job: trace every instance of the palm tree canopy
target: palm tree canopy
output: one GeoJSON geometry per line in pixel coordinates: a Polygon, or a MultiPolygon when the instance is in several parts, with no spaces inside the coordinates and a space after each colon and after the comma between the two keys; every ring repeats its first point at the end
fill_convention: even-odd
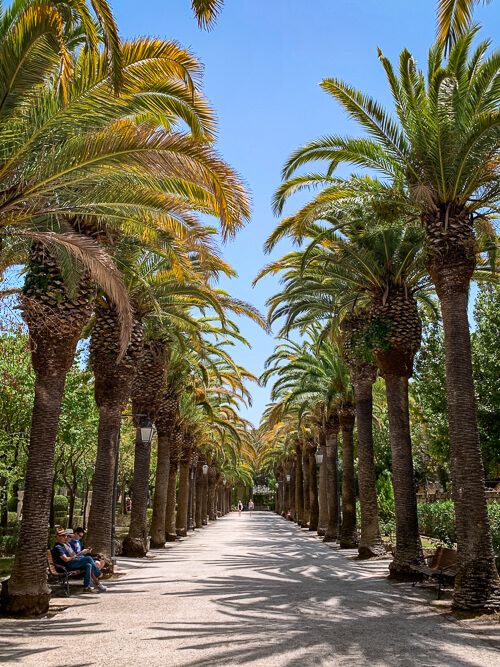
{"type": "Polygon", "coordinates": [[[463,35],[470,27],[472,22],[472,16],[474,7],[481,2],[486,5],[492,0],[439,0],[437,8],[437,33],[438,41],[443,48],[449,50],[459,37],[463,35]]]}

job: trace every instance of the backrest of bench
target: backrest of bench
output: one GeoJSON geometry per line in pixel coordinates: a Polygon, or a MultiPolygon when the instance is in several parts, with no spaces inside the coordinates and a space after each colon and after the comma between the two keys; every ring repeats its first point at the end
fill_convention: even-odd
{"type": "Polygon", "coordinates": [[[49,570],[52,575],[59,576],[61,573],[57,568],[54,562],[52,553],[50,549],[48,549],[47,552],[47,559],[49,570]]]}
{"type": "Polygon", "coordinates": [[[457,561],[457,551],[453,549],[447,548],[442,548],[441,552],[441,556],[439,562],[439,567],[445,569],[456,565],[457,561]]]}
{"type": "Polygon", "coordinates": [[[429,567],[433,569],[439,567],[440,565],[440,561],[443,549],[443,547],[437,547],[432,557],[431,563],[430,563],[429,567]]]}

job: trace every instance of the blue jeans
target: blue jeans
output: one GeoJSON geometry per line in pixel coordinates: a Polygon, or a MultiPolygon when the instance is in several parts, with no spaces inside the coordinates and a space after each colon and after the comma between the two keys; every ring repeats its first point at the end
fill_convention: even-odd
{"type": "Polygon", "coordinates": [[[84,587],[88,588],[92,586],[92,581],[91,574],[93,574],[97,577],[101,576],[101,571],[96,565],[93,559],[89,556],[82,556],[78,558],[69,562],[65,565],[68,570],[84,570],[84,587]]]}

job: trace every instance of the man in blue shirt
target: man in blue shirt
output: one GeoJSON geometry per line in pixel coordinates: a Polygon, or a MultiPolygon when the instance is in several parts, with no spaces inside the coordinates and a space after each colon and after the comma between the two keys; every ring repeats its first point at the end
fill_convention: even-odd
{"type": "Polygon", "coordinates": [[[99,592],[106,592],[107,588],[100,583],[98,577],[101,577],[101,571],[97,566],[92,558],[86,555],[78,554],[73,551],[69,544],[69,535],[72,531],[66,531],[60,528],[56,533],[56,543],[52,549],[52,554],[55,564],[70,570],[84,570],[84,587],[83,592],[88,593],[96,591],[99,592]],[[92,581],[96,588],[91,587],[92,581]]]}

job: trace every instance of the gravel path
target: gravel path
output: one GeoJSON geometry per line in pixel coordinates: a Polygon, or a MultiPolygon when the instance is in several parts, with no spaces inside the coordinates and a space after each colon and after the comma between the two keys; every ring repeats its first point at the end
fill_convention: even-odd
{"type": "Polygon", "coordinates": [[[174,665],[225,665],[298,666],[318,665],[456,667],[500,665],[499,639],[500,627],[490,624],[482,626],[452,619],[446,611],[430,604],[436,593],[386,581],[387,561],[358,562],[320,542],[316,537],[270,513],[232,514],[163,551],[153,551],[154,558],[119,563],[126,575],[110,583],[107,595],[75,595],[68,601],[62,598],[53,600],[54,608],[67,607],[50,618],[27,621],[0,620],[0,663],[45,667],[65,665],[119,667],[174,665]]]}

